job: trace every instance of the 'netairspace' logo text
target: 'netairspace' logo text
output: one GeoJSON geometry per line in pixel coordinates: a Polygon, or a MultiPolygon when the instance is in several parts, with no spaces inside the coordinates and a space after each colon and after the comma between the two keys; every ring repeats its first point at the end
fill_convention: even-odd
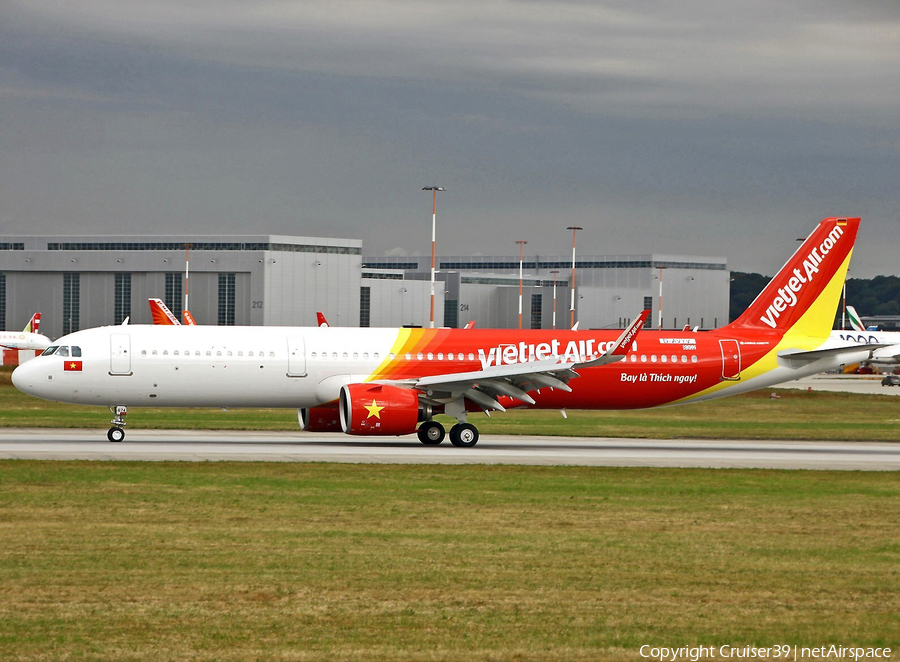
{"type": "Polygon", "coordinates": [[[833,248],[844,233],[842,226],[836,225],[819,246],[812,249],[804,260],[801,268],[795,268],[792,276],[786,285],[778,288],[776,296],[766,310],[766,314],[761,316],[760,320],[771,328],[775,329],[782,312],[797,305],[798,301],[798,295],[805,285],[813,280],[814,276],[819,272],[819,266],[825,257],[833,248]]]}
{"type": "Polygon", "coordinates": [[[771,659],[794,660],[825,659],[848,659],[852,660],[871,659],[891,659],[891,648],[857,647],[847,647],[835,645],[814,647],[804,647],[793,645],[777,645],[768,647],[734,646],[727,645],[719,646],[704,646],[671,648],[667,647],[653,647],[645,644],[639,650],[641,657],[666,662],[677,662],[684,661],[697,662],[702,659],[771,659]]]}

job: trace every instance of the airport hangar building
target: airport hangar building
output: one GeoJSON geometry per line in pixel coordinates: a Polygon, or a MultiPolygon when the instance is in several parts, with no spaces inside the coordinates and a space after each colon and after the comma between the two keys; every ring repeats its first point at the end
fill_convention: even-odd
{"type": "MultiPolygon", "coordinates": [[[[333,326],[428,326],[430,321],[430,257],[363,257],[361,240],[277,235],[216,236],[0,236],[0,329],[21,329],[36,310],[43,314],[41,331],[52,338],[83,328],[122,323],[151,323],[148,297],[160,297],[180,319],[186,293],[189,309],[199,324],[312,326],[316,323],[316,311],[322,312],[333,326]]],[[[656,255],[614,256],[576,256],[575,316],[580,328],[624,328],[642,309],[651,308],[655,328],[662,310],[662,328],[714,328],[728,322],[730,275],[725,258],[656,255]]],[[[438,256],[435,292],[435,326],[461,327],[472,321],[482,328],[517,328],[519,311],[519,256],[438,256]]],[[[555,327],[569,328],[571,295],[571,256],[525,256],[524,260],[522,327],[547,329],[555,327]]]]}

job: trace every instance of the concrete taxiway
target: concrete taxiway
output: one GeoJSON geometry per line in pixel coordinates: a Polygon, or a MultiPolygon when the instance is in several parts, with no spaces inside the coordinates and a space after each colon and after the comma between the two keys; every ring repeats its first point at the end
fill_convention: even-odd
{"type": "Polygon", "coordinates": [[[415,437],[363,439],[337,434],[269,432],[129,430],[125,442],[112,443],[105,440],[105,430],[83,430],[0,428],[0,459],[176,461],[257,461],[430,464],[487,464],[801,469],[900,471],[900,444],[868,442],[811,442],[672,440],[507,436],[483,436],[475,448],[459,449],[446,442],[437,447],[421,445],[415,437]]]}
{"type": "Polygon", "coordinates": [[[872,394],[896,396],[900,396],[900,387],[881,386],[882,375],[843,375],[821,374],[806,377],[779,385],[774,388],[786,388],[816,391],[839,392],[845,392],[859,394],[872,394]]]}

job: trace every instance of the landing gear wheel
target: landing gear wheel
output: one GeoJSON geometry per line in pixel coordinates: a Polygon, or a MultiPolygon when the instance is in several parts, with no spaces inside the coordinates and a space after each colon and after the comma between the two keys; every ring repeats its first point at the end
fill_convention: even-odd
{"type": "Polygon", "coordinates": [[[417,431],[417,435],[421,443],[428,445],[437,445],[441,443],[445,436],[445,431],[442,425],[434,421],[429,421],[422,424],[417,431]]]}
{"type": "Polygon", "coordinates": [[[454,446],[461,447],[471,447],[477,444],[479,437],[477,429],[474,425],[467,423],[460,423],[451,428],[449,434],[451,442],[454,446]]]}
{"type": "Polygon", "coordinates": [[[125,434],[124,429],[113,427],[108,430],[107,437],[110,442],[120,442],[124,440],[125,434]]]}

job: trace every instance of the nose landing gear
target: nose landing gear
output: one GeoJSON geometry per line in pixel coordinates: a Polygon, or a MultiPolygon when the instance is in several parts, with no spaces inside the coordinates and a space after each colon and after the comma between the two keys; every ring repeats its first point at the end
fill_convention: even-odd
{"type": "Polygon", "coordinates": [[[115,416],[111,422],[113,426],[108,430],[107,435],[109,442],[122,442],[125,436],[124,427],[126,424],[124,418],[127,414],[127,406],[117,406],[108,408],[113,412],[115,416]]]}

